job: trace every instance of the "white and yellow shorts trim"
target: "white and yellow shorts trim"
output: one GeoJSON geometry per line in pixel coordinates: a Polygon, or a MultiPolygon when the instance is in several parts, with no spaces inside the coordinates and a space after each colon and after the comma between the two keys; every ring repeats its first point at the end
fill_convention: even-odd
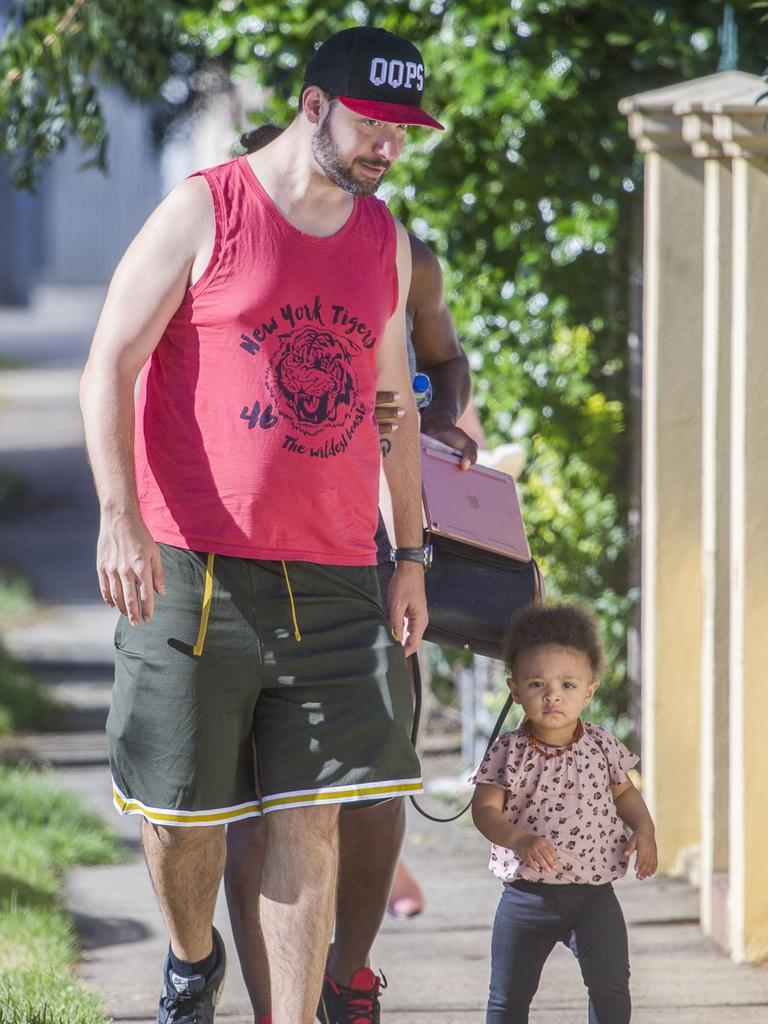
{"type": "Polygon", "coordinates": [[[121,815],[139,814],[154,824],[178,827],[194,827],[223,825],[283,809],[358,802],[381,801],[419,793],[424,790],[421,778],[387,782],[364,783],[350,786],[336,786],[318,790],[303,790],[277,794],[230,807],[192,810],[157,808],[124,794],[113,780],[112,787],[114,806],[121,815]]]}

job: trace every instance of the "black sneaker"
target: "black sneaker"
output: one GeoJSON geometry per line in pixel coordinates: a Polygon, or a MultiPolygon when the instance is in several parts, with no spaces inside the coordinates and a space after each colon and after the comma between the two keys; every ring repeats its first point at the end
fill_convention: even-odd
{"type": "Polygon", "coordinates": [[[164,984],[157,1016],[157,1024],[214,1024],[215,1009],[223,989],[226,967],[226,955],[224,945],[220,935],[214,927],[213,932],[214,949],[217,954],[216,965],[208,975],[198,974],[186,977],[176,973],[171,966],[170,957],[166,958],[164,969],[164,984]]]}
{"type": "Polygon", "coordinates": [[[349,987],[339,985],[327,974],[324,981],[317,1017],[319,1024],[380,1024],[381,1012],[379,993],[387,985],[385,976],[379,978],[370,968],[364,968],[353,975],[349,987]]]}

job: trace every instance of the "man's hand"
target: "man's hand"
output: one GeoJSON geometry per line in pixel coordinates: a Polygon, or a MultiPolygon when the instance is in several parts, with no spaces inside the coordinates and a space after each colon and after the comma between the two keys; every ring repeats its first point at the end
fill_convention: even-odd
{"type": "Polygon", "coordinates": [[[464,470],[468,469],[477,461],[478,453],[478,445],[465,431],[458,427],[450,416],[441,413],[436,409],[431,412],[429,407],[422,413],[421,428],[422,432],[461,452],[460,468],[464,470]]]}
{"type": "Polygon", "coordinates": [[[554,847],[548,840],[535,834],[529,833],[516,840],[512,848],[522,862],[532,869],[543,871],[551,870],[555,867],[557,855],[554,847]]]}
{"type": "Polygon", "coordinates": [[[400,397],[399,392],[387,391],[377,391],[375,411],[378,423],[379,433],[383,436],[398,430],[398,420],[404,416],[404,409],[398,405],[400,397]]]}
{"type": "Polygon", "coordinates": [[[162,564],[158,547],[138,514],[117,516],[110,522],[102,521],[97,547],[97,569],[102,597],[109,606],[116,607],[126,616],[132,625],[151,621],[154,608],[154,594],[163,595],[165,591],[162,564]]]}
{"type": "Polygon", "coordinates": [[[637,854],[635,866],[637,879],[642,880],[654,874],[657,868],[657,850],[654,830],[641,828],[632,833],[627,843],[625,850],[628,857],[635,851],[637,854]]]}
{"type": "Polygon", "coordinates": [[[428,617],[424,582],[425,569],[417,563],[404,561],[397,563],[388,591],[387,600],[390,624],[396,636],[403,645],[406,657],[416,652],[428,623],[428,617]]]}

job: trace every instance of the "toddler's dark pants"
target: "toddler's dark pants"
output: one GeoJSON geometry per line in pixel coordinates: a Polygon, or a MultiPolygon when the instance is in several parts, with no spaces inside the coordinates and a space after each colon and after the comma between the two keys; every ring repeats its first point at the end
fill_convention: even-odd
{"type": "Polygon", "coordinates": [[[623,915],[611,884],[551,884],[517,880],[505,884],[494,922],[490,990],[486,1024],[528,1024],[530,1003],[537,990],[544,963],[558,941],[567,945],[577,957],[589,997],[589,1024],[628,1024],[631,1015],[627,934],[623,915]]]}

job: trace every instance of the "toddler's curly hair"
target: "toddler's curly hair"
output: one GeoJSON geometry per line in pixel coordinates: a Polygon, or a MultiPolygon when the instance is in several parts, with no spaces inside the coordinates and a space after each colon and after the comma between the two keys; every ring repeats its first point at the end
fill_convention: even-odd
{"type": "Polygon", "coordinates": [[[529,606],[516,613],[511,620],[504,647],[505,662],[514,678],[516,661],[522,652],[534,647],[551,644],[572,648],[584,654],[587,658],[595,678],[601,675],[604,665],[602,644],[597,623],[592,614],[578,605],[562,603],[548,606],[529,606]]]}

